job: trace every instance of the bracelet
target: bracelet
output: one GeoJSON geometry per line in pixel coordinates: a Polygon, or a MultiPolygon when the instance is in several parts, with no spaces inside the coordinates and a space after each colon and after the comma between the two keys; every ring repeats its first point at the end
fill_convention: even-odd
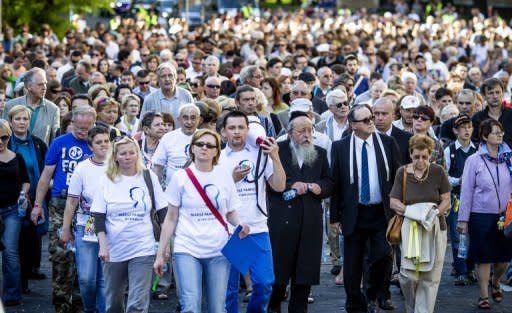
{"type": "Polygon", "coordinates": [[[41,203],[34,202],[34,203],[33,207],[36,208],[37,207],[41,207],[40,204],[41,203]]]}

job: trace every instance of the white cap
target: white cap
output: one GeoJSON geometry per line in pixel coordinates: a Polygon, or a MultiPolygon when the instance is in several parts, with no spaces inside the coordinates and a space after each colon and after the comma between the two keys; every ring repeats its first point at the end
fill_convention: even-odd
{"type": "Polygon", "coordinates": [[[307,99],[303,98],[297,98],[291,102],[290,111],[290,113],[298,111],[301,112],[305,112],[305,113],[309,112],[313,110],[313,106],[311,101],[307,99]]]}
{"type": "Polygon", "coordinates": [[[327,52],[329,51],[329,44],[325,43],[323,44],[321,44],[316,47],[316,49],[318,53],[327,52]]]}
{"type": "Polygon", "coordinates": [[[420,101],[417,97],[408,95],[403,98],[400,104],[400,107],[404,109],[412,109],[416,108],[420,106],[420,101]]]}
{"type": "Polygon", "coordinates": [[[283,67],[281,69],[281,75],[286,76],[292,77],[290,76],[292,76],[292,72],[289,68],[283,67]]]}

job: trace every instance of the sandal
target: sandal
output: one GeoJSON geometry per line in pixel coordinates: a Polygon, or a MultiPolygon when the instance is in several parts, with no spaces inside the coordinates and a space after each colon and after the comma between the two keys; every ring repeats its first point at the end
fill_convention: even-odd
{"type": "Polygon", "coordinates": [[[492,297],[494,302],[499,303],[503,301],[503,292],[500,285],[499,284],[497,285],[493,285],[492,288],[492,297]]]}
{"type": "Polygon", "coordinates": [[[488,298],[479,298],[478,301],[478,308],[483,310],[487,310],[490,309],[490,304],[488,300],[488,298]]]}

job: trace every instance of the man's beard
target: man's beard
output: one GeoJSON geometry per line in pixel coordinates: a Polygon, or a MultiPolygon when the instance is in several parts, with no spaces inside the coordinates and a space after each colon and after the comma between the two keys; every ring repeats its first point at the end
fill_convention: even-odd
{"type": "Polygon", "coordinates": [[[290,143],[290,147],[292,151],[295,156],[296,157],[291,159],[293,163],[298,165],[298,160],[301,159],[303,160],[303,165],[312,165],[316,160],[318,156],[318,152],[315,148],[313,143],[309,143],[297,144],[291,140],[290,143]]]}

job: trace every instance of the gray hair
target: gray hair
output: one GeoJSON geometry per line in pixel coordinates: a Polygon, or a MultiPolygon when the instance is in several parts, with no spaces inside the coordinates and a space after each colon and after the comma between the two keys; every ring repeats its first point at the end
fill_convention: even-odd
{"type": "Polygon", "coordinates": [[[239,76],[241,84],[245,84],[247,79],[248,78],[252,77],[257,70],[259,69],[258,66],[254,65],[252,65],[250,66],[244,67],[241,71],[239,76]]]}
{"type": "Polygon", "coordinates": [[[33,68],[26,72],[23,78],[24,87],[25,86],[27,86],[33,82],[33,79],[36,73],[42,74],[46,79],[46,73],[43,69],[39,68],[35,67],[37,68],[33,68]]]}
{"type": "Polygon", "coordinates": [[[417,78],[415,74],[411,72],[407,71],[403,73],[401,77],[402,82],[404,82],[408,79],[412,79],[413,80],[417,83],[417,78]]]}
{"type": "Polygon", "coordinates": [[[161,72],[164,69],[169,69],[175,78],[177,75],[177,71],[175,67],[170,63],[169,62],[165,62],[161,64],[160,64],[157,69],[156,72],[158,78],[160,78],[161,72]]]}
{"type": "Polygon", "coordinates": [[[348,99],[347,95],[342,90],[338,89],[334,89],[329,92],[326,97],[326,102],[328,106],[331,106],[335,104],[335,98],[343,98],[348,99]]]}
{"type": "Polygon", "coordinates": [[[198,116],[200,116],[200,109],[193,103],[188,103],[183,105],[179,108],[178,115],[180,117],[187,111],[192,111],[196,113],[197,113],[198,116]]]}
{"type": "Polygon", "coordinates": [[[476,102],[477,98],[476,99],[476,94],[473,90],[469,89],[464,89],[458,94],[457,99],[462,96],[466,96],[470,98],[471,103],[474,104],[476,102]]]}
{"type": "Polygon", "coordinates": [[[72,111],[72,120],[75,120],[78,116],[82,116],[89,115],[94,117],[95,120],[97,116],[96,110],[92,107],[88,105],[82,105],[75,107],[72,111]]]}

